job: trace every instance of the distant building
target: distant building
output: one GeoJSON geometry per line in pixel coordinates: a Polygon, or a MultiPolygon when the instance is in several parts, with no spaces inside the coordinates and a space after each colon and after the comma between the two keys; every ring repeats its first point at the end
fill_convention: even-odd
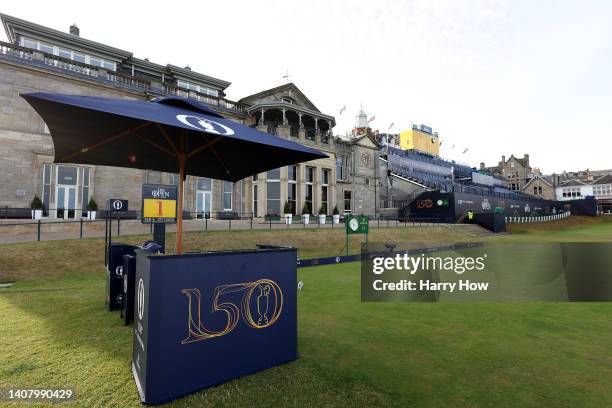
{"type": "Polygon", "coordinates": [[[586,170],[570,171],[563,171],[562,173],[553,175],[556,185],[559,185],[565,182],[572,180],[577,180],[581,181],[585,183],[590,183],[594,181],[602,176],[612,174],[612,169],[596,170],[584,169],[586,170]]]}
{"type": "Polygon", "coordinates": [[[555,190],[557,200],[564,201],[579,199],[591,196],[595,198],[597,202],[597,208],[600,213],[612,213],[612,172],[599,176],[590,182],[583,181],[579,179],[574,179],[563,181],[555,190]]]}
{"type": "Polygon", "coordinates": [[[612,172],[601,176],[591,183],[593,187],[593,194],[597,202],[599,212],[608,214],[612,213],[612,172]]]}
{"type": "Polygon", "coordinates": [[[523,187],[521,190],[524,193],[539,197],[546,199],[554,200],[556,195],[555,188],[550,180],[540,175],[534,175],[523,187]]]}
{"type": "Polygon", "coordinates": [[[506,160],[506,156],[503,156],[497,166],[485,167],[484,163],[481,163],[481,170],[487,171],[493,176],[503,179],[506,183],[506,187],[510,190],[515,191],[522,191],[525,186],[535,175],[539,175],[539,170],[531,168],[528,154],[524,154],[523,158],[518,158],[512,155],[506,160]]]}
{"type": "Polygon", "coordinates": [[[575,179],[566,181],[561,184],[555,189],[556,193],[556,199],[561,201],[565,201],[583,198],[589,196],[593,196],[593,186],[580,180],[575,179]]]}

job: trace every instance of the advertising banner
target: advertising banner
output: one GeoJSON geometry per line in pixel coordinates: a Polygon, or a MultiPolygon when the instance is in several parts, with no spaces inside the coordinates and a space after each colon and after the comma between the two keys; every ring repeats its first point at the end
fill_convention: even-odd
{"type": "Polygon", "coordinates": [[[150,255],[137,251],[135,286],[134,335],[132,369],[142,402],[150,404],[159,404],[237,377],[297,359],[297,254],[294,248],[266,249],[188,254],[180,256],[150,255]]]}
{"type": "Polygon", "coordinates": [[[471,210],[474,214],[496,214],[500,216],[539,216],[559,213],[563,210],[563,206],[560,202],[549,200],[534,198],[524,200],[457,192],[453,193],[443,193],[435,191],[422,193],[409,206],[409,217],[435,218],[442,222],[454,222],[471,210]]]}

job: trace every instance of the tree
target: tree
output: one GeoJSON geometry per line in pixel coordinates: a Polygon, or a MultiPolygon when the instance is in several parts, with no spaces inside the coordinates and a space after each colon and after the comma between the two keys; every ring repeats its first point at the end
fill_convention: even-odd
{"type": "Polygon", "coordinates": [[[93,197],[90,197],[89,201],[87,205],[87,209],[90,211],[96,211],[98,210],[98,206],[96,202],[93,197]]]}
{"type": "Polygon", "coordinates": [[[31,209],[36,210],[44,209],[43,208],[44,206],[40,198],[36,195],[35,195],[32,200],[30,204],[31,209]]]}

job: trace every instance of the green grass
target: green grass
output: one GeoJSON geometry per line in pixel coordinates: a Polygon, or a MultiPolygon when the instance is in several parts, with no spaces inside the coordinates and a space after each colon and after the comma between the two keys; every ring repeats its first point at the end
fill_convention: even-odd
{"type": "MultiPolygon", "coordinates": [[[[288,406],[568,406],[612,406],[612,305],[605,303],[360,303],[359,263],[300,269],[298,273],[306,288],[299,295],[299,359],[294,362],[240,378],[176,401],[170,406],[256,406],[265,405],[288,406]]],[[[141,406],[130,369],[132,329],[121,325],[118,314],[104,310],[104,272],[101,255],[103,240],[86,240],[0,245],[0,273],[18,281],[12,288],[0,290],[0,387],[48,387],[73,388],[77,396],[73,406],[141,406]]],[[[217,232],[188,234],[188,249],[250,247],[259,242],[301,244],[301,256],[327,255],[343,248],[342,232],[308,231],[299,232],[217,232]]],[[[524,226],[520,233],[492,239],[499,240],[612,240],[611,222],[598,220],[592,224],[569,225],[559,228],[524,226]]],[[[397,229],[381,230],[373,240],[422,241],[448,241],[463,238],[454,230],[397,229]]],[[[130,237],[136,243],[142,237],[130,237]]]]}
{"type": "Polygon", "coordinates": [[[586,217],[573,217],[555,222],[545,223],[510,224],[508,229],[513,235],[506,237],[512,240],[545,242],[546,241],[562,241],[603,242],[612,240],[612,216],[586,217]]]}

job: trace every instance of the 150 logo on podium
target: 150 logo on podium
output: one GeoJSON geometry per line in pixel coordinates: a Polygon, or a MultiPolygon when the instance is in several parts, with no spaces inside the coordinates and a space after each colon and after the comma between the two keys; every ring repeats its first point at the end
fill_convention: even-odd
{"type": "Polygon", "coordinates": [[[143,184],[142,191],[142,215],[141,219],[143,223],[176,223],[177,217],[177,187],[172,185],[143,184]]]}
{"type": "Polygon", "coordinates": [[[235,328],[241,317],[245,324],[254,329],[264,329],[274,324],[281,314],[283,306],[283,292],[277,283],[268,279],[261,279],[253,282],[218,286],[214,289],[212,305],[212,312],[225,312],[227,319],[225,326],[216,330],[206,327],[203,317],[202,298],[201,292],[196,288],[181,290],[188,297],[188,335],[180,343],[185,344],[226,335],[235,328]],[[221,295],[231,296],[232,294],[238,295],[237,302],[229,299],[221,300],[221,295]]]}

